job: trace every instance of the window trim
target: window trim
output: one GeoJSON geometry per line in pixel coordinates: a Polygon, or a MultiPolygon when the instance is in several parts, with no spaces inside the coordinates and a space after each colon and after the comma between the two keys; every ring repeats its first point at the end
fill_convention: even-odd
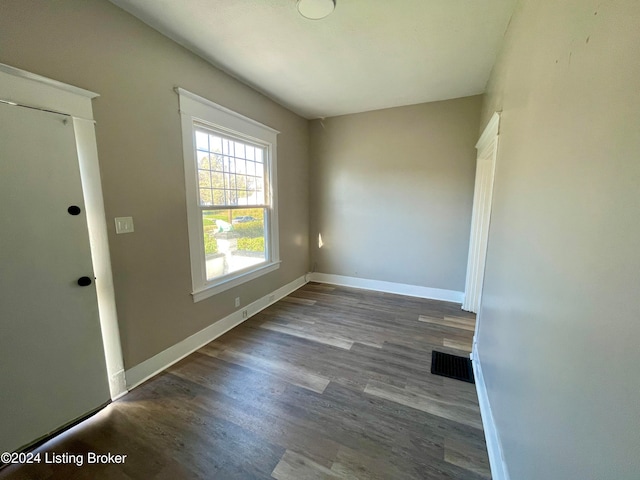
{"type": "Polygon", "coordinates": [[[197,302],[278,269],[280,265],[278,227],[277,182],[277,136],[280,132],[259,122],[244,116],[177,86],[175,90],[179,97],[179,110],[181,117],[189,242],[193,301],[197,302]],[[195,133],[197,123],[239,138],[265,145],[266,153],[265,166],[269,182],[267,192],[270,212],[266,227],[269,238],[265,241],[267,262],[222,276],[219,280],[207,281],[203,240],[202,211],[198,199],[198,176],[196,164],[196,152],[195,133]]]}

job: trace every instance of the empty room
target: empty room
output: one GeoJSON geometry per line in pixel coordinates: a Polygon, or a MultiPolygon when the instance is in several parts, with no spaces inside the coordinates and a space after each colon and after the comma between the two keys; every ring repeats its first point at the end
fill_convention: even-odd
{"type": "Polygon", "coordinates": [[[0,0],[0,479],[273,479],[638,480],[640,468],[640,4],[635,0],[151,0],[0,0]]]}

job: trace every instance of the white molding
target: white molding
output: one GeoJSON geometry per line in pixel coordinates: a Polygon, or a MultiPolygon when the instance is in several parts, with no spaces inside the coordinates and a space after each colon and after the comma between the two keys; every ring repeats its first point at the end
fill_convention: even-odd
{"type": "Polygon", "coordinates": [[[495,112],[492,116],[475,146],[480,154],[498,134],[499,136],[499,128],[501,112],[495,112]]]}
{"type": "Polygon", "coordinates": [[[70,116],[89,120],[93,119],[92,105],[91,100],[100,95],[89,91],[0,63],[0,80],[2,84],[2,91],[0,95],[0,100],[12,104],[50,111],[70,116]]]}
{"type": "Polygon", "coordinates": [[[14,76],[41,83],[54,88],[91,99],[95,98],[99,96],[97,93],[87,90],[55,80],[14,67],[0,63],[0,71],[14,76]]]}
{"type": "Polygon", "coordinates": [[[254,279],[276,270],[280,267],[281,261],[266,264],[257,268],[253,267],[247,272],[242,274],[242,271],[234,272],[238,275],[232,276],[227,280],[224,280],[219,283],[201,289],[192,293],[194,303],[205,299],[254,279]]]}
{"type": "Polygon", "coordinates": [[[264,309],[283,298],[307,283],[304,275],[265,296],[240,309],[152,357],[129,369],[125,372],[128,389],[131,390],[217,338],[253,316],[264,309]],[[243,318],[243,311],[247,311],[247,317],[243,318]]]}
{"type": "Polygon", "coordinates": [[[278,131],[177,86],[175,90],[179,96],[182,133],[188,232],[189,239],[193,302],[197,302],[228,289],[249,281],[259,276],[279,268],[280,259],[279,254],[278,202],[277,195],[277,139],[278,131]],[[234,137],[247,139],[266,148],[265,166],[267,181],[267,191],[269,205],[262,206],[266,209],[265,226],[268,230],[266,237],[267,260],[266,264],[231,273],[225,278],[216,278],[207,282],[205,256],[203,242],[202,208],[199,203],[198,175],[195,157],[196,150],[194,124],[201,124],[215,131],[227,133],[234,137]]]}
{"type": "Polygon", "coordinates": [[[96,290],[101,330],[108,376],[110,393],[112,400],[119,397],[127,392],[124,374],[124,365],[116,306],[107,227],[94,123],[83,119],[75,118],[73,120],[75,130],[80,172],[83,189],[92,260],[96,282],[96,290]]]}
{"type": "Polygon", "coordinates": [[[477,346],[474,339],[473,351],[471,355],[473,369],[475,378],[475,382],[483,426],[486,444],[489,457],[492,479],[495,480],[510,480],[507,466],[504,460],[502,445],[493,416],[485,384],[479,355],[478,354],[477,346]]]}
{"type": "MultiPolygon", "coordinates": [[[[236,112],[230,109],[180,87],[175,87],[175,91],[180,95],[180,109],[190,114],[196,114],[201,111],[201,105],[215,109],[229,116],[251,124],[274,134],[279,134],[280,132],[275,129],[250,118],[236,112]],[[192,100],[196,102],[190,102],[189,100],[192,100]]],[[[223,123],[220,127],[226,127],[223,123]]],[[[207,120],[207,118],[203,118],[203,120],[207,120]]]]}
{"type": "Polygon", "coordinates": [[[110,375],[109,381],[111,394],[111,400],[115,401],[128,393],[126,382],[126,377],[124,368],[110,375]]]}
{"type": "Polygon", "coordinates": [[[356,288],[397,294],[422,298],[452,302],[457,303],[462,303],[464,292],[398,283],[345,276],[313,272],[307,275],[307,280],[315,282],[331,284],[356,288]]]}
{"type": "Polygon", "coordinates": [[[475,180],[468,257],[464,296],[462,309],[477,313],[480,307],[484,277],[492,204],[493,191],[499,136],[500,114],[495,112],[476,145],[477,151],[476,171],[475,180]]]}

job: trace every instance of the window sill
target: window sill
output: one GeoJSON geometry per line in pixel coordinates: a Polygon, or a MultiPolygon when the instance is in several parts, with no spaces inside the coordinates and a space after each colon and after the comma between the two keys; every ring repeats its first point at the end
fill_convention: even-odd
{"type": "Polygon", "coordinates": [[[245,273],[241,273],[232,277],[194,291],[192,294],[194,303],[195,303],[227,290],[271,272],[277,270],[280,266],[281,261],[275,261],[245,273]]]}

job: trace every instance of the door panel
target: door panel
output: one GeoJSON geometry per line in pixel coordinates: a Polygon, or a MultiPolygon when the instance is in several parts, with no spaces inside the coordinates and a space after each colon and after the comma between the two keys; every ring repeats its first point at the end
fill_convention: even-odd
{"type": "Polygon", "coordinates": [[[0,434],[0,451],[13,451],[81,417],[109,400],[109,391],[94,283],[82,288],[76,282],[82,276],[94,278],[72,118],[63,115],[0,103],[0,434]],[[71,204],[80,207],[81,214],[73,216],[66,211],[71,204]]]}

